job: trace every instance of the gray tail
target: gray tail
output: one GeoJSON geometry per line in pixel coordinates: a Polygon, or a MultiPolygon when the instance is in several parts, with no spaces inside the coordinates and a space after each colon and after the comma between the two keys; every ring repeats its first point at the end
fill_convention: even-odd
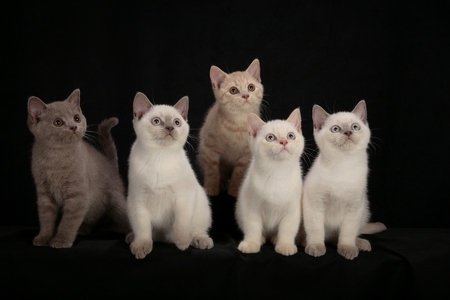
{"type": "Polygon", "coordinates": [[[114,141],[110,132],[112,128],[118,124],[118,118],[113,117],[104,120],[99,124],[97,132],[98,136],[98,140],[101,146],[101,150],[107,158],[115,167],[118,171],[118,159],[117,150],[114,141]]]}
{"type": "Polygon", "coordinates": [[[363,228],[360,233],[363,234],[374,234],[387,230],[387,228],[383,223],[379,222],[376,222],[372,223],[367,223],[363,228]]]}

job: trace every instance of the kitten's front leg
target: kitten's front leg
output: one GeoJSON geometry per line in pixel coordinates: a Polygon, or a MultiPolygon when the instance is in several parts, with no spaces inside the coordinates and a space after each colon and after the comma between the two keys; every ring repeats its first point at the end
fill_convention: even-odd
{"type": "Polygon", "coordinates": [[[295,238],[299,228],[300,222],[300,209],[299,205],[295,205],[295,206],[291,208],[287,215],[282,219],[279,226],[278,231],[275,248],[276,252],[286,256],[289,256],[297,253],[297,247],[295,244],[295,238]]]}
{"type": "Polygon", "coordinates": [[[40,226],[40,230],[38,235],[33,239],[33,245],[38,246],[48,246],[50,241],[55,233],[57,215],[58,211],[58,207],[52,202],[51,198],[42,193],[38,199],[38,213],[40,226]]]}
{"type": "Polygon", "coordinates": [[[88,208],[88,206],[85,200],[87,195],[81,193],[77,193],[69,199],[65,199],[63,209],[61,222],[60,222],[55,236],[49,241],[49,246],[55,248],[71,248],[76,237],[78,231],[86,215],[88,208]]]}
{"type": "MultiPolygon", "coordinates": [[[[363,211],[362,207],[354,207],[350,206],[347,212],[344,217],[340,230],[339,234],[339,238],[337,248],[338,253],[343,256],[347,259],[352,260],[358,256],[359,252],[358,246],[356,245],[356,241],[359,230],[359,226],[363,211]]],[[[363,242],[359,242],[362,249],[368,249],[367,244],[363,242]]],[[[369,245],[370,248],[370,242],[369,245]]]]}
{"type": "Polygon", "coordinates": [[[173,241],[177,247],[181,250],[186,250],[189,246],[191,242],[192,237],[191,237],[193,214],[194,216],[195,205],[193,205],[195,201],[193,193],[185,194],[181,193],[187,191],[179,191],[176,196],[176,201],[174,209],[175,214],[175,218],[173,226],[173,241]]]}
{"type": "Polygon", "coordinates": [[[312,256],[317,257],[322,256],[326,253],[325,240],[325,228],[323,208],[319,207],[319,203],[315,202],[313,207],[310,202],[310,197],[305,193],[303,197],[303,213],[304,227],[306,234],[306,242],[305,253],[312,256]]]}
{"type": "Polygon", "coordinates": [[[249,165],[250,157],[250,153],[247,153],[241,157],[236,163],[234,166],[229,184],[228,189],[228,193],[230,196],[237,197],[239,193],[239,190],[242,184],[243,179],[249,165]]]}
{"type": "Polygon", "coordinates": [[[238,246],[239,250],[244,253],[255,253],[259,252],[262,244],[266,240],[262,238],[262,218],[255,213],[253,214],[249,214],[245,216],[246,220],[242,220],[242,230],[244,234],[244,238],[238,246]]]}
{"type": "Polygon", "coordinates": [[[206,194],[209,196],[217,196],[220,192],[220,174],[219,170],[220,156],[221,153],[218,152],[214,149],[201,144],[199,150],[199,161],[203,172],[204,182],[203,186],[206,194]]]}
{"type": "Polygon", "coordinates": [[[128,213],[131,225],[133,232],[127,235],[127,241],[131,242],[130,249],[133,255],[135,255],[136,259],[142,259],[146,257],[152,250],[153,246],[152,233],[152,227],[149,213],[145,205],[136,205],[134,197],[128,197],[128,213]]]}

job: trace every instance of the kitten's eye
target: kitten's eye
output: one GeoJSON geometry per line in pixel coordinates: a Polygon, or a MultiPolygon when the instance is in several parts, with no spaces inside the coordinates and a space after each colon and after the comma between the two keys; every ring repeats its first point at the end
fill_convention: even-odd
{"type": "Polygon", "coordinates": [[[255,86],[253,84],[249,84],[248,87],[248,91],[252,92],[255,91],[255,86]]]}
{"type": "Polygon", "coordinates": [[[331,132],[336,133],[340,132],[341,128],[339,126],[335,125],[336,126],[331,127],[331,132]]]}
{"type": "Polygon", "coordinates": [[[295,140],[296,137],[294,133],[290,132],[289,134],[288,132],[287,138],[291,140],[295,140]]]}
{"type": "Polygon", "coordinates": [[[158,126],[162,124],[163,123],[161,119],[157,117],[153,118],[151,122],[152,122],[153,125],[158,126]]]}
{"type": "Polygon", "coordinates": [[[179,119],[174,119],[174,122],[175,126],[180,127],[182,123],[181,122],[179,119]]]}
{"type": "Polygon", "coordinates": [[[229,90],[230,94],[234,94],[232,95],[239,93],[239,90],[235,87],[231,87],[229,90]]]}
{"type": "Polygon", "coordinates": [[[55,119],[53,122],[53,125],[57,127],[61,127],[64,123],[61,119],[57,118],[59,119],[55,119]]]}
{"type": "Polygon", "coordinates": [[[75,115],[74,118],[75,122],[80,123],[81,121],[81,119],[79,115],[75,115]]]}
{"type": "Polygon", "coordinates": [[[352,130],[355,131],[359,131],[360,130],[360,126],[358,124],[354,123],[353,125],[352,123],[352,130]]]}
{"type": "Polygon", "coordinates": [[[269,134],[266,136],[266,140],[270,142],[275,141],[276,139],[275,135],[271,134],[269,134]]]}

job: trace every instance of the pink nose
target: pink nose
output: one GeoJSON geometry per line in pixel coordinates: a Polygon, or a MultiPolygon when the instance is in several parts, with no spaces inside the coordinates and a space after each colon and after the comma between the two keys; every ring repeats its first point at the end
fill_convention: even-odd
{"type": "Polygon", "coordinates": [[[243,96],[242,94],[242,98],[245,98],[246,100],[250,97],[249,96],[248,94],[244,94],[243,96]]]}
{"type": "Polygon", "coordinates": [[[76,132],[77,128],[77,126],[71,126],[70,129],[74,132],[76,132]]]}
{"type": "Polygon", "coordinates": [[[349,136],[353,133],[351,131],[347,131],[343,133],[346,134],[348,136],[349,136]]]}
{"type": "Polygon", "coordinates": [[[285,145],[289,142],[287,141],[288,140],[282,139],[278,142],[284,146],[287,146],[285,145]]]}
{"type": "Polygon", "coordinates": [[[174,128],[171,126],[167,126],[166,129],[170,132],[172,132],[174,128]]]}

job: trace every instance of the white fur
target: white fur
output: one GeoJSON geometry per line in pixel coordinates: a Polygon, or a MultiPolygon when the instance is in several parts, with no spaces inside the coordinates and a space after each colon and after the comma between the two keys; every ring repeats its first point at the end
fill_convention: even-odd
{"type": "Polygon", "coordinates": [[[348,259],[353,259],[358,255],[359,250],[370,251],[370,242],[357,238],[369,218],[368,200],[366,193],[366,187],[368,171],[368,160],[367,149],[370,138],[370,130],[367,123],[365,102],[361,101],[355,108],[353,112],[340,112],[329,116],[322,108],[316,105],[313,109],[314,131],[314,137],[320,151],[305,179],[303,194],[303,217],[306,234],[306,245],[305,252],[313,256],[322,256],[326,250],[324,242],[329,241],[337,242],[339,253],[348,259]],[[341,132],[333,133],[331,129],[336,125],[341,128],[341,132]],[[352,124],[357,124],[360,130],[352,130],[352,124]],[[351,132],[350,139],[344,132],[351,132]]]}
{"type": "MultiPolygon", "coordinates": [[[[133,123],[137,138],[131,149],[129,164],[129,181],[128,212],[135,239],[130,246],[132,253],[138,258],[144,258],[152,249],[152,241],[174,242],[179,249],[184,250],[191,245],[197,248],[206,249],[213,247],[213,242],[209,237],[207,232],[211,224],[211,212],[208,199],[203,189],[198,182],[183,148],[189,132],[189,126],[185,120],[186,114],[184,118],[176,108],[164,105],[154,105],[141,117],[135,112],[133,123]],[[158,116],[165,124],[170,124],[176,118],[183,124],[179,127],[174,126],[174,138],[166,137],[167,131],[152,124],[152,119],[158,116]]],[[[135,99],[144,103],[143,98],[148,99],[139,92],[135,99]]]]}
{"type": "Polygon", "coordinates": [[[254,114],[249,114],[249,142],[253,156],[245,177],[237,199],[236,210],[236,218],[239,226],[244,234],[244,239],[239,245],[239,250],[245,253],[252,253],[259,252],[261,246],[267,239],[272,241],[275,245],[275,250],[279,253],[285,255],[294,255],[297,251],[295,240],[301,218],[300,200],[302,191],[301,169],[299,159],[303,151],[304,145],[304,139],[301,133],[301,126],[300,112],[297,108],[286,121],[277,120],[265,123],[254,114]],[[273,141],[266,141],[267,134],[272,134],[277,138],[273,141]],[[286,139],[289,133],[295,134],[295,140],[286,139]],[[280,142],[287,142],[285,148],[280,142]]]}

